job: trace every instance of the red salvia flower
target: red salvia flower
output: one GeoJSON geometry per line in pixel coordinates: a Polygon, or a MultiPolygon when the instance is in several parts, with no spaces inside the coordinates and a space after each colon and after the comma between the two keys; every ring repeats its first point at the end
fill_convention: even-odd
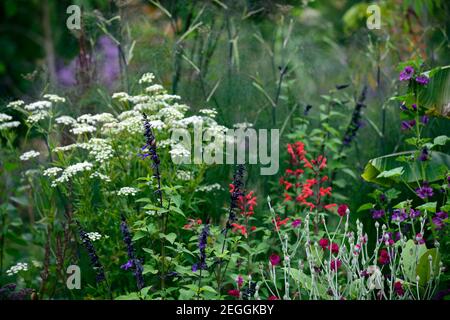
{"type": "Polygon", "coordinates": [[[236,223],[233,223],[232,226],[233,227],[232,232],[236,232],[238,231],[243,235],[246,237],[247,237],[247,230],[245,226],[244,225],[240,225],[236,223]]]}

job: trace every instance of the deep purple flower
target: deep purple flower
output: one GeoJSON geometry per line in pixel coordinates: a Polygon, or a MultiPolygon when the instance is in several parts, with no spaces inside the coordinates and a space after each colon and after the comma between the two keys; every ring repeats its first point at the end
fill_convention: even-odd
{"type": "Polygon", "coordinates": [[[140,290],[145,287],[143,275],[143,268],[141,260],[137,258],[134,247],[132,241],[132,236],[130,232],[124,215],[121,215],[121,220],[120,229],[122,233],[124,242],[125,242],[127,248],[127,252],[129,260],[126,264],[121,267],[122,269],[127,270],[132,267],[133,273],[136,279],[137,286],[138,290],[140,290]],[[131,266],[128,264],[131,263],[131,266]]]}
{"type": "Polygon", "coordinates": [[[132,260],[128,260],[130,261],[127,261],[127,263],[123,264],[120,268],[124,270],[127,270],[133,267],[133,263],[132,260]]]}
{"type": "Polygon", "coordinates": [[[413,118],[412,120],[406,121],[402,121],[401,125],[401,129],[404,130],[408,130],[412,128],[416,125],[416,122],[413,118]]]}
{"type": "Polygon", "coordinates": [[[446,212],[440,211],[441,212],[437,212],[436,215],[439,218],[443,220],[447,219],[448,218],[448,214],[446,212]]]}
{"type": "Polygon", "coordinates": [[[411,108],[412,107],[414,111],[417,111],[417,104],[413,103],[415,104],[412,104],[411,108]]]}
{"type": "Polygon", "coordinates": [[[440,230],[443,228],[444,224],[443,220],[436,216],[432,218],[432,223],[434,224],[435,228],[435,229],[440,230]]]}
{"type": "Polygon", "coordinates": [[[421,118],[421,122],[423,125],[427,125],[429,122],[429,117],[427,115],[423,115],[421,118]]]}
{"type": "Polygon", "coordinates": [[[409,215],[411,219],[414,219],[420,216],[421,214],[420,210],[415,210],[411,208],[410,210],[410,214],[409,215]]]}
{"type": "Polygon", "coordinates": [[[236,211],[238,207],[238,201],[240,197],[244,195],[244,176],[245,168],[243,164],[239,164],[236,168],[235,172],[233,176],[233,181],[230,187],[230,204],[229,213],[224,232],[227,232],[228,229],[231,229],[233,224],[236,220],[236,211]]]}
{"type": "Polygon", "coordinates": [[[417,78],[415,79],[418,84],[423,85],[427,85],[429,82],[429,78],[426,76],[417,76],[419,77],[415,77],[417,78]]]}
{"type": "Polygon", "coordinates": [[[402,72],[400,73],[399,78],[400,81],[407,81],[411,79],[414,73],[414,68],[410,66],[406,66],[402,72]]]}
{"type": "Polygon", "coordinates": [[[403,111],[407,111],[408,109],[404,102],[400,105],[400,109],[403,111]]]}
{"type": "Polygon", "coordinates": [[[381,209],[379,210],[372,210],[372,215],[373,219],[378,219],[384,216],[385,215],[385,211],[381,209]]]}
{"type": "Polygon", "coordinates": [[[415,190],[417,195],[422,199],[425,199],[433,196],[433,190],[430,186],[429,188],[428,182],[424,181],[422,186],[418,188],[415,190]]]}
{"type": "Polygon", "coordinates": [[[419,156],[419,160],[423,162],[423,161],[427,161],[429,158],[429,153],[427,147],[424,147],[421,151],[421,152],[419,156]]]}
{"type": "Polygon", "coordinates": [[[395,209],[393,212],[391,219],[394,221],[401,222],[402,222],[408,218],[408,216],[405,211],[404,209],[395,209]]]}

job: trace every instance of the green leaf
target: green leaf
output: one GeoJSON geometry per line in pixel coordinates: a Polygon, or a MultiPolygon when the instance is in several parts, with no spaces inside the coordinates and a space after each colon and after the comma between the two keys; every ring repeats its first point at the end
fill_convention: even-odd
{"type": "Polygon", "coordinates": [[[405,276],[412,282],[416,282],[416,270],[420,257],[428,250],[424,244],[420,245],[416,245],[411,238],[405,245],[401,254],[401,259],[400,261],[403,267],[405,276]]]}
{"type": "Polygon", "coordinates": [[[357,213],[358,212],[364,211],[372,209],[374,205],[371,203],[366,203],[362,205],[357,209],[357,213]]]}
{"type": "Polygon", "coordinates": [[[193,298],[195,296],[196,292],[192,291],[193,290],[180,289],[179,300],[189,300],[193,298]]]}
{"type": "Polygon", "coordinates": [[[398,167],[387,171],[385,171],[381,172],[377,177],[378,178],[389,178],[398,177],[404,174],[404,168],[402,167],[398,167]]]}
{"type": "MultiPolygon", "coordinates": [[[[408,158],[414,155],[416,151],[408,151],[387,155],[369,160],[362,175],[361,175],[364,180],[385,186],[389,186],[396,182],[395,178],[397,171],[392,172],[391,170],[399,168],[403,164],[399,158],[403,156],[408,158]],[[388,177],[386,177],[386,174],[379,176],[382,172],[389,171],[388,177]],[[393,177],[389,176],[393,172],[393,177]]],[[[450,167],[450,155],[440,152],[433,152],[432,157],[425,169],[426,181],[433,182],[443,178],[448,167],[450,167]]],[[[416,183],[414,182],[425,180],[422,173],[420,162],[416,160],[409,163],[409,165],[403,167],[404,172],[401,176],[402,180],[404,180],[408,183],[416,183]]]]}
{"type": "Polygon", "coordinates": [[[436,137],[433,142],[434,145],[439,145],[444,146],[448,141],[449,140],[450,140],[446,135],[443,135],[436,137]]]}
{"type": "Polygon", "coordinates": [[[419,282],[419,286],[426,286],[427,282],[431,279],[431,270],[435,278],[439,272],[439,268],[440,256],[438,251],[435,247],[426,251],[420,258],[419,262],[417,266],[417,270],[416,274],[420,277],[419,282]],[[429,257],[431,256],[432,260],[430,264],[429,257]]]}
{"type": "Polygon", "coordinates": [[[169,242],[172,244],[173,244],[177,236],[175,233],[170,233],[166,235],[162,233],[160,233],[160,238],[164,238],[169,242]]]}
{"type": "Polygon", "coordinates": [[[418,209],[422,211],[435,212],[436,212],[436,210],[437,202],[429,202],[417,207],[416,209],[418,209]]]}
{"type": "Polygon", "coordinates": [[[148,273],[155,274],[159,273],[158,272],[158,270],[156,270],[153,266],[149,265],[145,264],[147,265],[142,266],[144,267],[143,273],[144,275],[148,273]]]}
{"type": "MultiPolygon", "coordinates": [[[[418,86],[418,90],[419,104],[429,110],[426,113],[436,116],[450,117],[449,107],[450,101],[450,66],[440,67],[438,70],[433,70],[433,74],[428,85],[424,86],[418,86]]],[[[432,74],[428,71],[428,75],[432,74]]]]}

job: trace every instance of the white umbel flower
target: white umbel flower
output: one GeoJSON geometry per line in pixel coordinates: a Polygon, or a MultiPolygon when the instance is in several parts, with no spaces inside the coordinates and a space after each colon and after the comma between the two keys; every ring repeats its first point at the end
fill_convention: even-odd
{"type": "Polygon", "coordinates": [[[46,94],[42,97],[52,102],[57,103],[62,103],[66,102],[66,99],[57,95],[53,94],[46,94]]]}
{"type": "Polygon", "coordinates": [[[88,232],[87,235],[90,240],[93,241],[93,242],[98,240],[102,238],[102,235],[97,232],[88,232]]]}
{"type": "Polygon", "coordinates": [[[0,123],[12,120],[12,117],[6,114],[2,113],[0,113],[0,123]]]}
{"type": "Polygon", "coordinates": [[[28,111],[47,110],[51,108],[52,107],[52,103],[49,101],[36,101],[36,102],[29,104],[24,107],[24,109],[28,111]]]}
{"type": "Polygon", "coordinates": [[[126,196],[130,195],[135,196],[138,191],[136,188],[128,187],[122,187],[118,192],[117,190],[117,195],[122,196],[126,196]]]}
{"type": "Polygon", "coordinates": [[[222,187],[217,183],[214,184],[201,186],[196,189],[196,191],[203,192],[219,191],[222,190],[222,187]]]}
{"type": "Polygon", "coordinates": [[[23,100],[15,100],[17,101],[13,101],[9,103],[8,102],[7,108],[17,108],[22,106],[26,104],[25,103],[23,100]]]}
{"type": "Polygon", "coordinates": [[[43,175],[49,177],[55,177],[64,169],[62,169],[58,167],[52,167],[45,170],[44,169],[43,175]]]}
{"type": "Polygon", "coordinates": [[[147,73],[143,74],[139,81],[139,84],[148,83],[152,83],[155,77],[153,73],[147,73]]]}
{"type": "Polygon", "coordinates": [[[76,122],[77,121],[73,118],[69,116],[61,116],[57,118],[56,117],[55,121],[58,125],[59,124],[70,126],[68,125],[74,125],[76,122]]]}
{"type": "Polygon", "coordinates": [[[0,123],[0,131],[3,130],[14,128],[19,126],[20,124],[20,122],[18,121],[14,121],[10,122],[0,123]]]}
{"type": "Polygon", "coordinates": [[[78,173],[92,170],[93,166],[93,164],[85,161],[85,162],[78,163],[67,167],[63,172],[60,177],[55,180],[52,184],[52,187],[56,187],[59,183],[67,182],[78,173]]]}
{"type": "Polygon", "coordinates": [[[30,159],[38,157],[40,154],[40,153],[34,150],[31,150],[24,153],[20,156],[20,160],[25,161],[29,160],[30,159]]]}
{"type": "Polygon", "coordinates": [[[6,272],[6,273],[8,276],[12,276],[15,274],[16,274],[21,271],[28,271],[28,264],[26,263],[22,263],[20,262],[15,265],[9,268],[6,272]]]}

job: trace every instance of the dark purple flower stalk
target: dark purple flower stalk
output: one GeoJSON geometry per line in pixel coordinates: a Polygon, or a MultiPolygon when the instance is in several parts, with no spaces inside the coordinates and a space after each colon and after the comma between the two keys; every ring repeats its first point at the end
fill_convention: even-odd
{"type": "Polygon", "coordinates": [[[141,290],[145,285],[143,275],[143,267],[141,261],[136,256],[134,247],[132,241],[132,237],[126,222],[125,216],[122,214],[120,227],[123,237],[123,239],[127,247],[127,253],[129,259],[127,263],[121,266],[122,269],[127,270],[132,267],[133,273],[136,279],[137,285],[138,290],[141,290]]]}
{"type": "Polygon", "coordinates": [[[87,234],[82,228],[79,222],[77,221],[77,225],[79,230],[79,234],[82,241],[83,245],[86,249],[88,253],[90,261],[90,263],[94,270],[97,274],[96,276],[96,280],[97,282],[101,282],[105,280],[105,276],[104,269],[101,263],[100,262],[94,246],[91,241],[87,234]]]}
{"type": "Polygon", "coordinates": [[[433,189],[430,187],[429,186],[428,182],[424,181],[422,186],[418,188],[415,190],[417,195],[422,199],[424,199],[429,198],[433,196],[433,189]]]}
{"type": "Polygon", "coordinates": [[[355,138],[358,131],[362,126],[361,118],[362,116],[362,111],[366,106],[364,102],[366,98],[367,87],[365,86],[362,91],[360,96],[355,106],[354,110],[352,114],[352,118],[349,125],[346,130],[344,134],[343,143],[344,146],[348,146],[353,140],[355,138]]]}
{"type": "Polygon", "coordinates": [[[400,81],[407,81],[411,79],[414,73],[414,68],[410,66],[406,66],[402,72],[400,73],[399,78],[400,81]]]}
{"type": "Polygon", "coordinates": [[[199,262],[194,264],[192,267],[192,271],[195,272],[198,270],[205,270],[207,269],[206,258],[206,253],[207,239],[209,235],[209,223],[207,222],[204,226],[200,234],[199,239],[199,243],[198,243],[200,254],[199,258],[199,262]]]}
{"type": "Polygon", "coordinates": [[[238,207],[238,198],[244,195],[244,185],[243,178],[245,169],[243,164],[238,165],[233,177],[233,182],[231,186],[230,206],[228,219],[226,225],[226,230],[232,228],[232,224],[236,221],[236,210],[238,207]]]}
{"type": "Polygon", "coordinates": [[[143,113],[144,127],[144,135],[146,139],[146,144],[141,148],[142,154],[141,152],[141,156],[144,160],[146,157],[150,157],[152,161],[152,167],[154,172],[153,176],[157,181],[157,189],[155,192],[159,199],[161,208],[163,205],[161,187],[160,164],[160,159],[157,152],[156,139],[152,131],[151,126],[145,113],[143,113]]]}

